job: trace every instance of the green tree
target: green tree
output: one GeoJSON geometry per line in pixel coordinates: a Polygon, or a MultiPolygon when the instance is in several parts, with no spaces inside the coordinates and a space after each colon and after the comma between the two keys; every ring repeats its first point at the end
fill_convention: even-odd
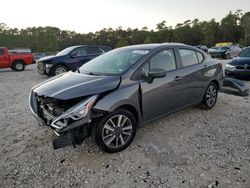
{"type": "Polygon", "coordinates": [[[241,25],[244,31],[244,44],[246,45],[250,45],[250,12],[248,12],[244,14],[241,19],[241,25]]]}
{"type": "Polygon", "coordinates": [[[221,25],[220,27],[223,34],[223,41],[231,41],[235,43],[237,43],[243,35],[242,28],[240,25],[241,15],[242,15],[240,10],[239,10],[234,13],[233,13],[230,11],[228,15],[221,20],[221,25]]]}
{"type": "Polygon", "coordinates": [[[122,39],[118,41],[115,47],[118,48],[119,47],[128,46],[129,44],[127,40],[123,39],[122,39]]]}
{"type": "Polygon", "coordinates": [[[150,36],[146,36],[148,37],[144,40],[144,44],[148,44],[153,43],[153,42],[150,36]]]}

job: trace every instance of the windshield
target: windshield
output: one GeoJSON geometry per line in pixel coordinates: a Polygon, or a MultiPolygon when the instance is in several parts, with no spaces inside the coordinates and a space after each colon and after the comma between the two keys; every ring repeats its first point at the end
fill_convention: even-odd
{"type": "Polygon", "coordinates": [[[240,55],[240,57],[250,57],[250,48],[247,48],[244,50],[243,51],[240,55]]]}
{"type": "Polygon", "coordinates": [[[94,59],[81,66],[79,70],[80,73],[88,74],[113,75],[120,75],[126,71],[134,64],[143,56],[149,52],[149,50],[131,49],[124,48],[120,48],[120,49],[113,50],[94,59]]]}
{"type": "Polygon", "coordinates": [[[63,56],[68,54],[77,47],[73,46],[73,47],[69,47],[56,54],[56,56],[63,56]]]}
{"type": "Polygon", "coordinates": [[[231,48],[227,47],[221,47],[220,50],[229,50],[231,48]]]}

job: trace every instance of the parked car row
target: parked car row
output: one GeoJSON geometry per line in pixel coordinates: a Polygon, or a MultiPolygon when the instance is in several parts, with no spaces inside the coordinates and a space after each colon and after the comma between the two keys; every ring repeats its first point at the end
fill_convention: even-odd
{"type": "Polygon", "coordinates": [[[207,46],[203,45],[196,45],[195,47],[199,48],[200,49],[211,56],[213,58],[226,59],[230,59],[234,57],[237,57],[238,55],[242,50],[241,48],[235,45],[225,46],[219,46],[221,47],[215,46],[216,47],[207,48],[207,46]]]}
{"type": "Polygon", "coordinates": [[[214,47],[209,50],[208,51],[212,58],[213,58],[230,59],[234,57],[238,56],[238,54],[243,50],[240,47],[236,46],[223,46],[221,47],[214,47]]]}

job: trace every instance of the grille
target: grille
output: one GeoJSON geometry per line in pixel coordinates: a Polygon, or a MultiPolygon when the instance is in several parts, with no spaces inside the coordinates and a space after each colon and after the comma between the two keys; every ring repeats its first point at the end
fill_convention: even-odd
{"type": "MultiPolygon", "coordinates": [[[[238,65],[237,64],[236,69],[241,70],[245,70],[245,66],[243,65],[238,65]]],[[[250,66],[248,64],[247,69],[248,70],[250,70],[250,66]]]]}
{"type": "Polygon", "coordinates": [[[44,74],[45,72],[45,66],[43,62],[38,62],[37,65],[38,73],[40,74],[44,74]]]}

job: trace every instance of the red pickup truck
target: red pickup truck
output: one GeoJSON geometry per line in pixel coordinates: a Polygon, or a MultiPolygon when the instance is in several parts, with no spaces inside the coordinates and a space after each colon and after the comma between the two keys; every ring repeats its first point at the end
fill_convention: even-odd
{"type": "Polygon", "coordinates": [[[21,71],[25,69],[25,66],[30,64],[35,63],[34,58],[32,53],[10,53],[8,49],[4,47],[0,47],[0,68],[10,68],[13,70],[17,71],[21,71]]]}

